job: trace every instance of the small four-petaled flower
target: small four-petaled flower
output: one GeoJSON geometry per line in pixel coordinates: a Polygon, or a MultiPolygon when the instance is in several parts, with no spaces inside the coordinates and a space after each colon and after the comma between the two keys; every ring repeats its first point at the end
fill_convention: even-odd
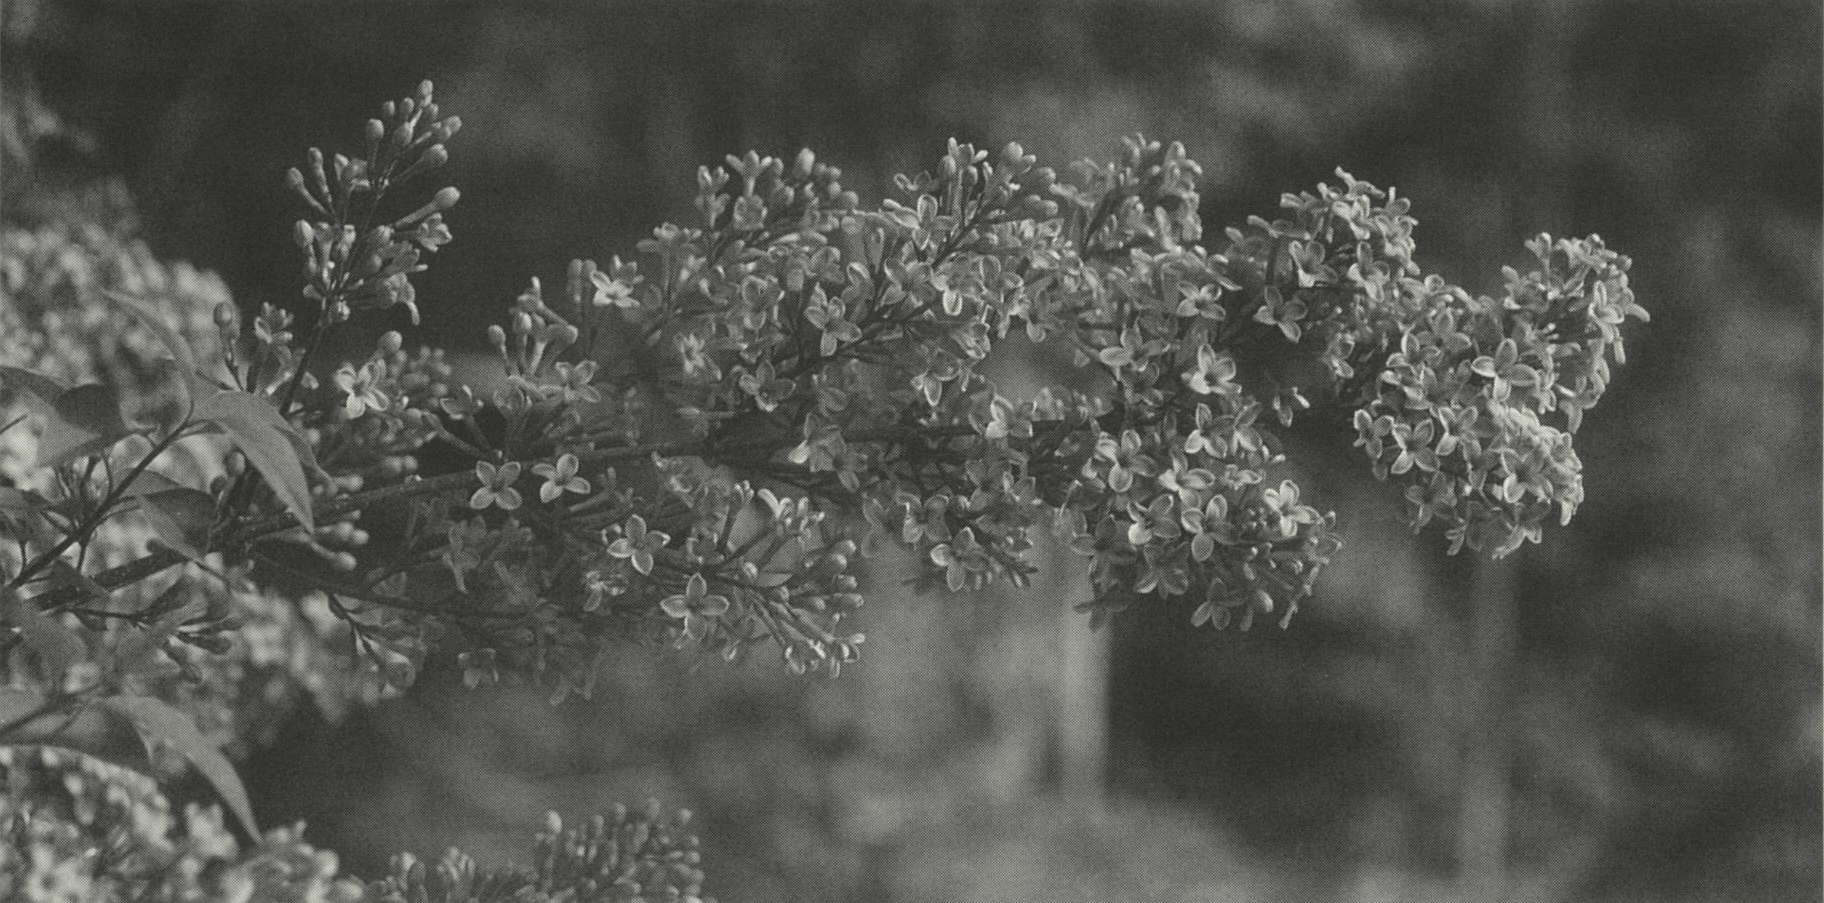
{"type": "Polygon", "coordinates": [[[349,420],[357,419],[370,410],[383,412],[390,408],[391,400],[380,388],[380,383],[384,376],[384,367],[377,361],[370,361],[357,369],[347,363],[335,373],[333,378],[335,385],[347,395],[344,404],[344,411],[349,420]]]}
{"type": "Polygon", "coordinates": [[[576,454],[564,453],[558,457],[555,463],[541,463],[533,467],[534,474],[544,477],[546,481],[540,488],[539,494],[542,502],[549,503],[560,498],[566,491],[585,495],[592,489],[589,480],[577,475],[580,464],[576,454]]]}
{"type": "Polygon", "coordinates": [[[1217,352],[1207,344],[1199,347],[1197,369],[1184,375],[1184,379],[1191,391],[1201,394],[1238,395],[1241,387],[1234,382],[1238,368],[1231,354],[1217,352]]]}
{"type": "Polygon", "coordinates": [[[487,462],[477,462],[476,473],[482,484],[470,497],[469,506],[475,509],[485,509],[492,505],[508,511],[516,510],[523,502],[522,496],[513,486],[521,474],[522,466],[516,462],[508,462],[497,467],[487,462]]]}
{"type": "Polygon", "coordinates": [[[728,612],[731,604],[729,599],[723,595],[710,593],[707,582],[701,573],[695,573],[689,578],[683,592],[671,595],[660,602],[661,607],[667,615],[684,621],[685,633],[693,640],[702,640],[707,634],[712,621],[728,612]]]}
{"type": "Polygon", "coordinates": [[[627,309],[639,306],[639,302],[633,291],[633,286],[626,281],[597,270],[591,277],[595,290],[592,300],[594,306],[627,309]]]}
{"type": "Polygon", "coordinates": [[[654,556],[657,550],[663,548],[670,538],[666,532],[648,529],[643,517],[637,514],[629,517],[622,531],[624,535],[610,543],[607,550],[614,557],[629,560],[637,572],[650,575],[654,565],[654,556]]]}
{"type": "Polygon", "coordinates": [[[586,402],[591,403],[599,402],[601,398],[599,391],[591,384],[598,368],[594,361],[585,361],[577,364],[557,363],[554,368],[559,380],[556,388],[563,401],[570,403],[586,402]]]}

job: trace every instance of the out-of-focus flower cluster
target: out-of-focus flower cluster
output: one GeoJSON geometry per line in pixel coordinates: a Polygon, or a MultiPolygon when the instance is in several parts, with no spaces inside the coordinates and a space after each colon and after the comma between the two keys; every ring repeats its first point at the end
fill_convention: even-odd
{"type": "Polygon", "coordinates": [[[76,753],[46,748],[0,747],[0,898],[21,903],[285,903],[593,903],[700,902],[703,876],[688,811],[666,816],[655,804],[634,812],[622,807],[567,830],[554,812],[534,840],[532,865],[483,868],[454,848],[429,865],[410,854],[395,855],[388,875],[368,883],[341,873],[337,855],[304,842],[301,826],[273,829],[247,850],[226,827],[218,809],[190,804],[177,813],[154,780],[141,773],[76,753]]]}
{"type": "Polygon", "coordinates": [[[654,801],[638,811],[617,804],[611,812],[591,818],[580,826],[566,828],[556,812],[547,813],[545,826],[536,834],[532,866],[482,869],[468,856],[453,848],[433,865],[407,853],[393,858],[390,875],[369,885],[361,903],[653,903],[704,903],[697,839],[687,830],[692,814],[686,809],[668,817],[654,801]]]}
{"type": "MultiPolygon", "coordinates": [[[[223,345],[212,313],[233,302],[215,274],[155,258],[140,239],[96,224],[74,222],[0,232],[0,363],[35,370],[72,384],[99,382],[118,388],[129,411],[158,405],[167,387],[151,364],[164,354],[157,338],[127,317],[104,294],[111,291],[144,299],[205,358],[221,359],[223,345]]],[[[331,617],[314,621],[290,599],[237,579],[225,593],[220,582],[191,565],[178,577],[165,576],[119,588],[110,605],[117,612],[185,609],[218,631],[179,633],[197,642],[173,641],[164,644],[165,666],[134,674],[139,689],[173,700],[195,715],[206,733],[238,750],[259,744],[305,695],[333,715],[355,700],[375,696],[379,681],[354,679],[336,645],[346,630],[331,617]]],[[[156,459],[150,471],[170,485],[210,485],[240,467],[223,444],[198,438],[178,444],[156,459]]],[[[39,438],[32,429],[0,430],[0,486],[50,493],[59,477],[53,470],[34,467],[39,438]]],[[[101,523],[88,547],[87,562],[102,569],[142,557],[155,533],[137,514],[101,523]]],[[[99,648],[113,649],[142,629],[122,618],[89,618],[99,648]]],[[[0,424],[10,423],[28,411],[21,394],[0,386],[0,424]]],[[[27,685],[39,679],[14,656],[8,656],[6,680],[27,685]]],[[[0,511],[6,523],[23,528],[24,511],[0,511]]],[[[10,543],[0,550],[17,568],[16,549],[10,543]]]]}

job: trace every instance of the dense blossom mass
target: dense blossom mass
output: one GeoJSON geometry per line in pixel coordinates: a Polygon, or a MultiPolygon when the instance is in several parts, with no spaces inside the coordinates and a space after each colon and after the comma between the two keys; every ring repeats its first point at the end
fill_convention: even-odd
{"type": "MultiPolygon", "coordinates": [[[[1292,478],[1283,437],[1299,417],[1362,448],[1374,473],[1400,485],[1416,528],[1439,523],[1450,545],[1506,554],[1575,510],[1584,492],[1572,436],[1623,355],[1619,324],[1644,315],[1627,289],[1627,260],[1592,239],[1528,241],[1537,269],[1508,273],[1501,297],[1478,297],[1418,268],[1408,200],[1339,171],[1340,183],[1282,197],[1280,219],[1251,218],[1206,244],[1199,213],[1198,168],[1181,146],[1131,138],[1117,161],[1077,163],[1063,179],[1012,144],[995,155],[953,141],[931,172],[897,178],[898,196],[868,208],[807,150],[787,161],[751,153],[699,171],[696,225],[660,225],[629,259],[572,262],[558,292],[534,279],[487,335],[503,371],[493,384],[454,387],[437,351],[408,352],[396,331],[319,383],[308,366],[323,337],[369,308],[419,309],[410,277],[453,236],[444,217],[458,193],[443,188],[395,219],[378,215],[383,197],[442,164],[459,120],[440,117],[428,93],[393,105],[368,125],[365,157],[312,154],[289,181],[314,215],[296,225],[313,325],[269,305],[245,328],[230,304],[217,317],[224,351],[189,377],[276,408],[310,486],[287,492],[285,471],[240,442],[235,474],[209,501],[264,506],[279,527],[318,519],[290,537],[315,558],[271,554],[259,535],[215,530],[214,548],[252,551],[250,579],[281,575],[323,595],[381,669],[406,683],[441,629],[467,659],[548,675],[559,694],[585,689],[606,641],[630,636],[698,645],[733,658],[759,642],[776,645],[792,668],[838,670],[862,642],[845,621],[862,602],[853,563],[891,537],[927,562],[926,583],[958,591],[1031,576],[1030,550],[1044,532],[1090,560],[1097,618],[1141,598],[1180,599],[1195,625],[1290,619],[1340,545],[1334,522],[1292,478]],[[1069,356],[1088,377],[1023,398],[1004,395],[980,368],[1009,334],[1069,356]],[[367,554],[350,516],[370,504],[404,509],[392,555],[367,554]],[[452,473],[418,475],[427,442],[465,462],[452,473]]],[[[44,561],[18,561],[11,572],[37,580],[44,561]]]]}
{"type": "Polygon", "coordinates": [[[424,518],[486,543],[493,569],[452,568],[477,599],[515,600],[538,624],[480,627],[495,645],[548,662],[597,648],[590,635],[634,626],[734,655],[758,641],[774,641],[794,668],[841,665],[861,639],[840,624],[861,602],[850,564],[885,536],[910,544],[929,565],[927,582],[958,591],[1031,575],[1028,552],[1042,529],[1090,560],[1099,613],[1147,596],[1188,598],[1192,622],[1222,625],[1293,613],[1338,545],[1332,514],[1313,508],[1286,473],[1282,432],[1311,408],[1339,431],[1352,428],[1375,473],[1403,486],[1416,527],[1441,522],[1451,545],[1508,553],[1582,501],[1580,466],[1570,438],[1623,354],[1617,324],[1642,312],[1627,289],[1626,262],[1595,239],[1528,242],[1540,269],[1509,274],[1503,298],[1478,298],[1417,268],[1407,201],[1339,171],[1341,184],[1283,198],[1284,218],[1227,230],[1219,253],[1201,246],[1196,167],[1180,147],[1132,139],[1114,164],[1079,164],[1064,182],[1013,145],[994,155],[953,142],[933,172],[897,180],[902,197],[865,210],[808,151],[789,161],[751,154],[699,172],[698,227],[663,225],[639,245],[640,260],[572,264],[563,291],[549,297],[536,279],[490,336],[507,375],[486,401],[507,424],[497,439],[447,424],[480,416],[473,402],[414,417],[484,459],[468,513],[427,506],[424,518]],[[1093,384],[1009,398],[978,370],[1009,333],[1062,349],[1099,375],[1093,384]],[[575,499],[547,480],[532,512],[501,475],[521,462],[592,485],[575,467],[614,460],[597,493],[575,499]]]}
{"type": "MultiPolygon", "coordinates": [[[[67,713],[110,717],[175,750],[215,786],[239,828],[257,834],[244,792],[210,736],[240,736],[299,686],[330,708],[409,686],[433,649],[449,655],[471,687],[509,675],[537,677],[558,697],[591,692],[603,655],[627,639],[699,648],[731,659],[770,646],[792,670],[836,672],[859,654],[857,561],[893,541],[915,552],[924,587],[963,591],[1032,577],[1034,543],[1053,541],[1088,559],[1095,620],[1141,600],[1179,606],[1195,626],[1288,622],[1342,543],[1287,459],[1290,430],[1360,447],[1373,474],[1400,487],[1416,530],[1438,523],[1449,546],[1505,555],[1575,512],[1584,495],[1573,436],[1623,358],[1622,324],[1647,317],[1628,290],[1628,261],[1595,238],[1528,241],[1537,268],[1508,271],[1499,297],[1476,296],[1418,267],[1407,199],[1345,174],[1207,242],[1199,215],[1198,168],[1181,146],[1132,137],[1112,163],[1079,162],[1062,179],[1014,144],[994,154],[952,141],[931,171],[896,179],[897,196],[867,207],[807,150],[787,160],[750,153],[698,171],[695,225],[661,225],[627,258],[573,262],[554,291],[535,277],[486,333],[499,375],[459,386],[442,354],[373,324],[396,308],[418,321],[417,275],[452,238],[453,187],[399,199],[445,162],[460,120],[441,116],[428,84],[368,122],[360,155],[311,153],[287,180],[309,212],[291,231],[303,262],[302,316],[269,304],[245,318],[218,283],[105,234],[7,231],[0,324],[0,661],[9,673],[0,741],[45,739],[67,713]],[[1074,380],[1023,398],[1004,393],[983,371],[996,346],[1011,339],[1075,362],[1074,380]],[[323,362],[332,333],[378,333],[362,360],[323,362]],[[58,325],[72,315],[93,324],[86,347],[58,325]],[[324,665],[352,654],[365,672],[324,665]]],[[[287,834],[215,879],[334,890],[339,899],[695,899],[701,879],[691,839],[654,813],[543,833],[535,871],[483,873],[458,856],[430,868],[402,859],[391,878],[363,888],[287,834]]],[[[89,881],[71,852],[130,835],[148,866],[121,893],[179,900],[202,864],[236,855],[219,819],[132,808],[132,780],[94,813],[85,784],[39,780],[59,762],[5,757],[0,776],[55,801],[28,812],[0,795],[0,858],[0,880],[89,881]]]]}

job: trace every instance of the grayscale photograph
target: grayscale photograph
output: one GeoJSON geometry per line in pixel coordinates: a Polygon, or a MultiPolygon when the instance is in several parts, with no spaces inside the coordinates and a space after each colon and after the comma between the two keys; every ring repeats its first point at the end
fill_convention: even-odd
{"type": "Polygon", "coordinates": [[[366,0],[0,0],[0,903],[1815,903],[1824,897],[1824,13],[1818,0],[366,0]]]}

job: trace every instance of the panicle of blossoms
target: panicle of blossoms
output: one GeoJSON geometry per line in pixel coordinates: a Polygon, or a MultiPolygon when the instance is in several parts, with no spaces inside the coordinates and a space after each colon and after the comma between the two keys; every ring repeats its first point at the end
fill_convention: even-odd
{"type": "Polygon", "coordinates": [[[472,685],[531,672],[561,695],[590,692],[610,642],[628,639],[702,649],[734,659],[768,643],[796,670],[838,671],[863,641],[846,623],[862,602],[853,564],[889,538],[912,548],[923,586],[959,591],[1030,579],[1040,529],[1089,561],[1096,620],[1139,598],[1176,599],[1197,626],[1291,618],[1340,547],[1333,514],[1312,504],[1287,457],[1287,430],[1351,434],[1377,476],[1398,483],[1417,528],[1439,523],[1451,545],[1504,554],[1540,535],[1545,517],[1570,518],[1584,495],[1573,435],[1623,359],[1622,324],[1646,316],[1627,289],[1627,261],[1596,239],[1529,242],[1540,268],[1508,272],[1502,298],[1477,297],[1418,267],[1408,201],[1339,170],[1340,183],[1282,197],[1280,218],[1250,217],[1205,246],[1196,164],[1181,145],[1131,137],[1113,162],[1079,162],[1063,180],[1014,143],[995,153],[951,140],[929,170],[895,178],[895,196],[867,207],[807,150],[787,160],[750,152],[699,171],[694,223],[660,225],[625,259],[572,261],[555,291],[533,277],[487,334],[503,373],[487,387],[451,387],[445,362],[386,332],[366,359],[311,371],[325,335],[360,309],[416,306],[410,278],[449,237],[447,188],[400,217],[380,209],[389,192],[443,163],[458,120],[440,117],[427,85],[368,124],[365,156],[312,159],[289,179],[316,217],[297,224],[314,324],[269,305],[245,325],[231,305],[217,311],[227,375],[264,421],[201,508],[255,515],[282,507],[309,530],[267,516],[219,536],[268,571],[303,578],[390,686],[407,684],[442,631],[472,685]],[[1075,384],[1014,398],[985,374],[983,364],[1010,333],[1070,356],[1075,384]],[[367,549],[361,503],[406,501],[389,549],[367,549]],[[333,575],[260,546],[271,537],[303,544],[333,575]],[[277,467],[290,443],[303,469],[277,467]]]}
{"type": "Polygon", "coordinates": [[[395,414],[393,365],[377,358],[336,377],[344,424],[403,422],[473,457],[475,478],[449,506],[420,505],[408,544],[426,543],[412,580],[451,588],[446,616],[463,625],[465,670],[477,683],[521,666],[547,675],[559,693],[588,692],[604,641],[632,636],[739,658],[758,643],[774,644],[792,669],[837,671],[862,641],[842,623],[862,602],[852,563],[888,537],[911,546],[925,566],[920,583],[959,591],[1028,578],[1038,529],[1089,559],[1098,619],[1136,597],[1184,598],[1192,623],[1248,626],[1259,616],[1291,617],[1340,546],[1333,514],[1312,506],[1291,474],[1281,433],[1313,409],[1355,411],[1355,431],[1377,474],[1402,481],[1417,525],[1442,522],[1453,544],[1508,551],[1551,504],[1567,514],[1582,497],[1569,432],[1606,384],[1619,321],[1636,314],[1618,262],[1595,241],[1561,244],[1543,274],[1511,277],[1507,300],[1481,300],[1418,269],[1407,201],[1339,171],[1342,184],[1282,198],[1286,217],[1226,230],[1220,249],[1203,247],[1196,165],[1180,146],[1133,137],[1111,164],[1079,163],[1064,182],[1014,144],[995,154],[952,141],[931,171],[895,179],[899,195],[867,209],[808,151],[787,160],[750,153],[698,172],[697,225],[662,224],[638,245],[638,258],[571,262],[559,293],[533,279],[488,334],[506,377],[488,396],[444,391],[395,414]],[[979,368],[1010,331],[1069,350],[1090,380],[1085,387],[1009,398],[979,368]]]}
{"type": "Polygon", "coordinates": [[[275,828],[245,847],[227,828],[218,809],[196,805],[174,806],[152,777],[72,751],[52,748],[0,748],[0,776],[10,791],[0,796],[0,890],[7,899],[128,899],[158,903],[206,900],[316,900],[353,903],[635,903],[642,901],[703,901],[704,870],[690,810],[667,813],[654,800],[635,810],[619,804],[572,827],[552,812],[534,836],[529,863],[484,867],[454,847],[433,863],[406,852],[392,857],[384,876],[366,883],[343,873],[339,856],[306,843],[300,826],[275,828]]]}
{"type": "Polygon", "coordinates": [[[668,817],[654,800],[637,812],[619,803],[607,814],[594,816],[579,826],[566,827],[555,811],[547,814],[544,827],[536,834],[532,866],[481,869],[472,858],[453,848],[433,864],[407,853],[392,857],[387,876],[365,887],[364,903],[610,903],[657,903],[663,901],[702,903],[703,874],[697,838],[688,830],[693,813],[683,809],[668,817]]]}
{"type": "Polygon", "coordinates": [[[581,435],[689,448],[684,456],[657,454],[647,489],[592,508],[547,484],[544,501],[569,505],[601,541],[539,573],[577,569],[578,611],[660,625],[668,638],[735,656],[760,639],[777,643],[793,666],[836,666],[854,650],[835,622],[858,603],[848,559],[886,535],[912,545],[928,566],[921,582],[958,591],[1030,576],[1033,532],[1048,523],[1066,545],[1089,558],[1101,615],[1134,596],[1193,597],[1193,623],[1250,625],[1257,616],[1291,617],[1339,546],[1332,514],[1309,505],[1288,473],[1279,431],[1314,404],[1359,404],[1376,473],[1411,480],[1464,463],[1461,486],[1432,480],[1410,490],[1422,522],[1442,520],[1454,545],[1482,543],[1480,521],[1529,524],[1535,495],[1572,508],[1580,495],[1571,443],[1535,414],[1578,406],[1606,381],[1607,366],[1570,353],[1528,364],[1515,320],[1528,303],[1582,316],[1581,348],[1610,342],[1624,284],[1591,290],[1593,302],[1545,302],[1606,265],[1587,244],[1565,251],[1583,270],[1492,308],[1418,270],[1406,200],[1341,172],[1342,185],[1284,197],[1288,218],[1228,230],[1220,253],[1200,247],[1196,166],[1181,147],[1133,137],[1113,164],[1079,164],[1065,184],[1014,145],[995,155],[952,141],[934,171],[897,179],[901,196],[865,211],[814,158],[737,157],[698,178],[702,227],[662,226],[640,245],[643,262],[573,263],[565,294],[570,319],[546,306],[535,281],[492,335],[505,367],[524,389],[501,409],[524,423],[530,399],[608,395],[581,435]],[[1009,399],[976,369],[1010,329],[1069,348],[1108,388],[1009,399]],[[1488,396],[1478,416],[1408,361],[1455,355],[1456,384],[1488,396]],[[584,371],[614,331],[640,336],[634,367],[584,371]],[[1422,423],[1374,406],[1435,395],[1422,423]],[[553,363],[579,334],[584,361],[553,363]],[[1564,390],[1541,383],[1545,373],[1576,373],[1564,390]],[[1302,356],[1320,362],[1317,379],[1294,366],[1302,356]]]}
{"type": "Polygon", "coordinates": [[[1435,520],[1443,524],[1453,552],[1465,546],[1505,556],[1526,541],[1539,542],[1545,521],[1554,515],[1567,524],[1583,499],[1582,466],[1571,441],[1585,410],[1597,404],[1608,382],[1610,358],[1620,363],[1623,351],[1617,325],[1627,318],[1646,319],[1627,286],[1628,259],[1607,249],[1599,238],[1554,241],[1543,235],[1527,243],[1541,266],[1523,277],[1509,269],[1506,293],[1500,300],[1451,292],[1422,318],[1401,324],[1396,352],[1388,355],[1374,385],[1364,387],[1355,416],[1356,444],[1366,450],[1377,475],[1402,481],[1415,528],[1435,520]]]}
{"type": "Polygon", "coordinates": [[[462,126],[458,116],[442,117],[427,80],[414,96],[383,104],[380,118],[370,119],[364,129],[365,153],[352,157],[311,148],[304,169],[293,167],[286,173],[289,186],[317,217],[296,222],[293,237],[304,257],[305,297],[322,304],[331,323],[344,321],[356,309],[404,306],[416,324],[420,317],[410,276],[423,270],[421,254],[434,252],[452,239],[442,215],[460,199],[455,187],[441,188],[416,208],[395,217],[380,210],[388,193],[443,165],[449,159],[445,144],[462,126]]]}

